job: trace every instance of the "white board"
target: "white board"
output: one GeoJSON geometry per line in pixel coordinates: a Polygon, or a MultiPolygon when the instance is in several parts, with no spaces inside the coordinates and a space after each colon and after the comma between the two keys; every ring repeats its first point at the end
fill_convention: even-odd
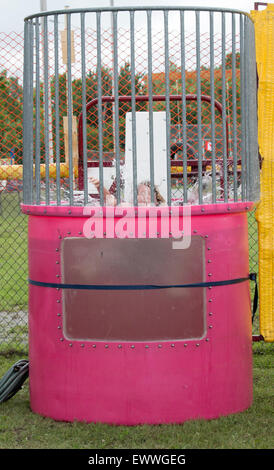
{"type": "MultiPolygon", "coordinates": [[[[167,179],[166,146],[166,112],[158,111],[160,112],[153,112],[153,125],[154,147],[154,183],[158,188],[162,196],[167,200],[167,179]]],[[[149,128],[149,112],[136,112],[136,149],[137,171],[137,185],[144,181],[150,181],[150,151],[149,128]]],[[[124,194],[124,200],[133,206],[133,160],[132,137],[132,113],[126,113],[126,120],[125,164],[123,174],[125,183],[124,194]]]]}

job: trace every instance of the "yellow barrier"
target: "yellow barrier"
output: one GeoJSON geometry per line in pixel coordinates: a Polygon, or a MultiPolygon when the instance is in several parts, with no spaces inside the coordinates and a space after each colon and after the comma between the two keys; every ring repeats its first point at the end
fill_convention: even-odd
{"type": "MultiPolygon", "coordinates": [[[[171,172],[172,174],[183,173],[183,167],[181,166],[174,166],[172,167],[171,168],[171,172]]],[[[187,172],[191,172],[192,169],[191,166],[187,166],[187,172]]]]}
{"type": "Polygon", "coordinates": [[[256,213],[256,217],[258,222],[259,242],[259,282],[260,304],[260,332],[266,341],[270,342],[274,342],[274,238],[274,131],[274,41],[274,5],[270,3],[265,10],[259,11],[252,11],[251,16],[255,25],[256,53],[259,83],[258,92],[258,128],[259,148],[263,160],[260,180],[261,182],[261,196],[259,205],[256,213]]]}
{"type": "MultiPolygon", "coordinates": [[[[0,165],[0,180],[15,180],[23,178],[23,165],[0,165]]],[[[68,164],[64,163],[60,163],[60,178],[69,178],[69,168],[68,164]]],[[[49,164],[49,177],[55,179],[56,179],[56,164],[49,164]]],[[[46,168],[45,164],[40,164],[40,175],[41,179],[46,178],[46,168]]],[[[76,178],[78,174],[78,170],[76,167],[74,170],[74,175],[76,178]]],[[[35,167],[33,167],[33,173],[35,176],[35,167]]]]}
{"type": "MultiPolygon", "coordinates": [[[[0,165],[0,180],[15,180],[23,178],[23,165],[0,165]]],[[[69,168],[67,163],[60,163],[60,178],[69,178],[69,168]]],[[[49,169],[49,177],[55,179],[56,179],[56,164],[50,164],[49,169]]],[[[40,164],[40,175],[41,179],[45,178],[46,174],[45,164],[40,164]]],[[[183,167],[171,167],[172,174],[177,173],[183,173],[183,167]]],[[[74,167],[74,176],[77,177],[78,175],[78,167],[74,167]]],[[[193,167],[189,166],[187,168],[187,172],[191,172],[193,167]]],[[[205,170],[209,171],[211,170],[211,166],[207,166],[205,170]]],[[[35,166],[33,170],[35,173],[35,166]]]]}

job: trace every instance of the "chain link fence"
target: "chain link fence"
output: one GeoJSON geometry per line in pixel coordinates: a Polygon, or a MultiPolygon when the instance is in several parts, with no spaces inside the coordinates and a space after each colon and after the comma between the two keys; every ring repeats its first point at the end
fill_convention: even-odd
{"type": "MultiPolygon", "coordinates": [[[[22,199],[23,109],[23,33],[0,34],[0,250],[0,352],[21,351],[26,353],[28,348],[28,272],[27,249],[27,217],[20,212],[20,203],[22,199]]],[[[65,61],[60,60],[60,66],[57,76],[51,59],[54,53],[54,37],[52,36],[48,65],[50,106],[49,119],[50,153],[55,147],[54,138],[58,125],[60,141],[60,162],[66,162],[67,71],[65,61]],[[58,83],[60,119],[56,124],[55,105],[56,87],[58,83]]],[[[163,38],[156,33],[152,34],[151,43],[154,50],[159,51],[150,78],[146,73],[148,68],[143,26],[135,29],[136,54],[135,93],[139,95],[147,95],[148,87],[152,86],[153,95],[162,95],[165,91],[166,79],[164,69],[163,38]]],[[[240,96],[238,88],[240,81],[239,37],[235,45],[236,90],[232,90],[232,53],[226,55],[226,82],[225,99],[221,76],[222,37],[217,35],[214,39],[215,57],[214,77],[216,100],[226,103],[226,113],[229,136],[231,135],[230,122],[232,115],[232,95],[236,92],[237,114],[237,121],[240,121],[240,96]]],[[[96,97],[98,85],[98,73],[96,55],[97,40],[94,29],[87,28],[85,34],[87,65],[85,86],[87,102],[96,97]]],[[[81,34],[76,25],[73,29],[73,48],[72,87],[73,115],[77,123],[82,110],[81,61],[76,60],[81,53],[81,34]]],[[[113,85],[113,62],[112,50],[113,40],[110,28],[102,31],[102,55],[101,78],[102,94],[108,96],[112,95],[113,85]]],[[[119,31],[119,68],[118,87],[119,95],[129,95],[131,91],[131,70],[128,58],[129,51],[126,45],[130,39],[128,30],[119,31]]],[[[169,79],[170,95],[180,95],[182,91],[181,53],[179,35],[170,31],[170,41],[172,56],[169,66],[170,75],[169,79]]],[[[106,159],[111,159],[114,152],[114,132],[112,103],[105,103],[103,111],[103,151],[106,159]]],[[[88,160],[98,161],[98,115],[97,106],[93,107],[87,118],[87,134],[88,160]]],[[[187,62],[185,85],[186,94],[195,93],[195,59],[191,52],[194,35],[189,33],[185,40],[186,46],[185,55],[187,62]]],[[[202,105],[202,114],[203,158],[206,166],[211,157],[210,103],[205,101],[202,105]]],[[[192,144],[192,160],[195,161],[195,151],[198,139],[197,130],[197,103],[189,100],[186,107],[187,135],[192,144]]],[[[171,144],[182,141],[182,102],[173,100],[170,104],[171,122],[171,144]]],[[[249,214],[250,272],[258,272],[258,244],[257,225],[254,212],[249,214]]],[[[201,91],[203,95],[211,95],[211,75],[206,59],[208,51],[204,52],[201,48],[201,91]]],[[[125,114],[132,110],[129,101],[119,104],[119,142],[122,159],[125,145],[125,114]]],[[[222,127],[221,118],[216,110],[216,159],[222,155],[222,127]]],[[[175,173],[172,184],[174,195],[182,195],[182,176],[178,164],[173,169],[175,173]]],[[[40,100],[39,110],[41,123],[40,130],[41,134],[45,133],[43,112],[44,88],[41,79],[39,100],[34,96],[34,106],[40,100]]],[[[149,105],[147,101],[138,101],[136,111],[147,111],[149,105]]],[[[154,111],[165,109],[165,104],[155,101],[152,106],[154,111]]],[[[42,137],[40,151],[41,157],[40,162],[43,166],[45,151],[42,137]]],[[[64,44],[61,33],[59,47],[60,59],[64,53],[64,44]]],[[[230,52],[232,40],[228,33],[226,40],[226,50],[230,52]]],[[[241,148],[240,125],[236,130],[239,152],[241,148]]],[[[207,44],[209,40],[207,33],[201,35],[201,45],[207,44]]],[[[254,334],[258,334],[258,317],[253,324],[254,334]]],[[[232,151],[230,137],[228,137],[228,158],[232,151]]],[[[192,182],[193,174],[189,173],[188,184],[192,182]]],[[[49,155],[54,164],[55,158],[54,152],[49,155]]],[[[177,161],[180,162],[180,149],[178,149],[177,161]]],[[[251,282],[251,293],[254,294],[254,286],[251,282]]],[[[54,33],[49,29],[49,37],[54,33]]],[[[55,179],[50,175],[53,185],[55,179]]],[[[62,186],[66,187],[65,178],[62,186]]]]}

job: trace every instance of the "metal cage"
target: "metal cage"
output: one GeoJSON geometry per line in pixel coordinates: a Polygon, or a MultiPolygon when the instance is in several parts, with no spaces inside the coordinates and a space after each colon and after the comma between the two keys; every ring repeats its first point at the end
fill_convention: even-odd
{"type": "Polygon", "coordinates": [[[248,15],[237,10],[181,7],[109,8],[53,11],[32,15],[25,19],[24,72],[24,203],[31,205],[106,205],[105,192],[110,192],[118,204],[138,205],[138,186],[142,180],[148,182],[150,187],[149,204],[154,204],[155,187],[164,193],[163,202],[168,205],[202,204],[259,200],[259,159],[257,137],[257,82],[253,23],[248,15]],[[98,193],[90,182],[91,176],[98,179],[98,193]]]}

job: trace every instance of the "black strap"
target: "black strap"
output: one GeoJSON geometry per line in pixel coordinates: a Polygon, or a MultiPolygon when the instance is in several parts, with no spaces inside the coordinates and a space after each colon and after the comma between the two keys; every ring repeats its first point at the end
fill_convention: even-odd
{"type": "Polygon", "coordinates": [[[252,323],[253,323],[257,309],[258,305],[258,291],[257,278],[257,274],[255,273],[250,273],[249,277],[250,279],[251,280],[255,282],[255,290],[253,302],[252,319],[252,323]]]}
{"type": "Polygon", "coordinates": [[[251,279],[251,276],[246,277],[228,280],[218,281],[213,281],[197,283],[169,285],[140,284],[132,285],[114,285],[82,284],[67,284],[36,281],[29,279],[29,284],[36,286],[45,287],[67,289],[73,289],[96,290],[149,290],[158,289],[181,288],[211,287],[221,286],[240,283],[251,279]]]}
{"type": "Polygon", "coordinates": [[[85,284],[70,284],[56,283],[36,281],[29,279],[29,284],[34,286],[55,288],[62,289],[69,289],[92,290],[151,290],[158,289],[181,288],[213,287],[235,284],[251,280],[255,282],[255,292],[253,301],[252,318],[252,322],[253,322],[258,305],[258,294],[257,277],[256,273],[250,273],[248,277],[238,278],[229,280],[217,281],[212,281],[206,282],[185,284],[173,285],[155,285],[151,284],[139,285],[99,285],[95,284],[91,285],[85,284]]]}

